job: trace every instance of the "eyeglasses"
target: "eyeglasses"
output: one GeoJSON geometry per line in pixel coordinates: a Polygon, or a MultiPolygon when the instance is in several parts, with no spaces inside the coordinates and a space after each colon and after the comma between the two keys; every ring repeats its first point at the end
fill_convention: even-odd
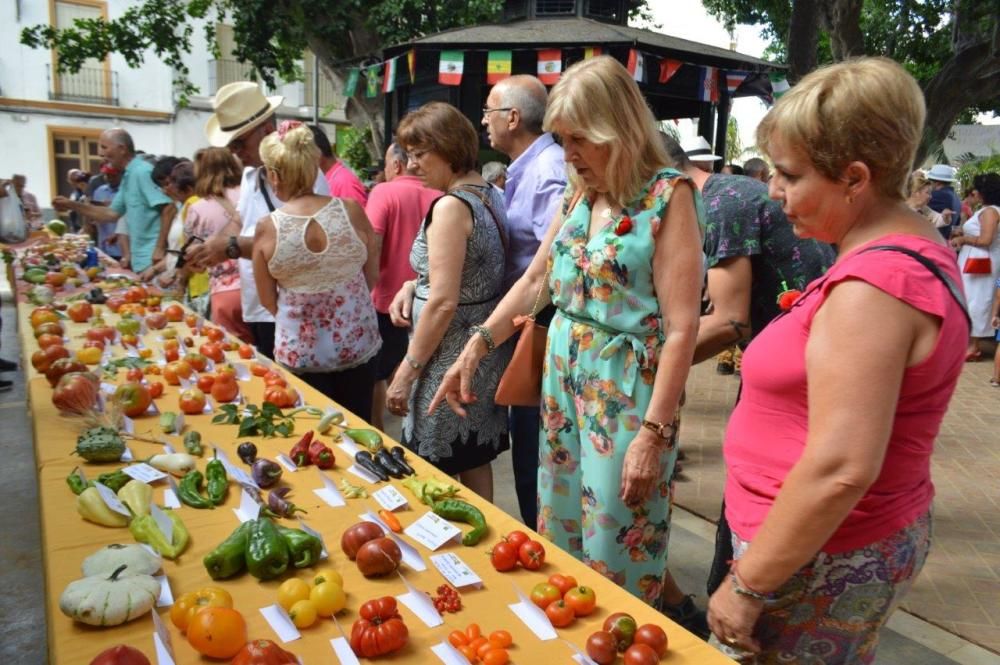
{"type": "Polygon", "coordinates": [[[406,153],[408,161],[418,161],[425,155],[430,151],[427,150],[416,150],[412,151],[409,151],[406,153]]]}
{"type": "Polygon", "coordinates": [[[482,107],[482,114],[485,116],[493,112],[507,112],[513,110],[514,107],[502,107],[496,108],[482,107]]]}

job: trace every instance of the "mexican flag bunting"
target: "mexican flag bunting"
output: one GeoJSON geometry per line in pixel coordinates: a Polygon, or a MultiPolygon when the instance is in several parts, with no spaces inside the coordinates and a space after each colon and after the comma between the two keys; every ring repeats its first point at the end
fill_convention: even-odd
{"type": "Polygon", "coordinates": [[[683,64],[681,61],[672,59],[662,59],[659,64],[659,72],[658,83],[667,83],[681,67],[683,64]]]}
{"type": "Polygon", "coordinates": [[[345,97],[349,98],[353,97],[356,91],[359,79],[360,72],[359,68],[350,68],[344,87],[343,93],[345,97]]]}
{"type": "Polygon", "coordinates": [[[462,78],[464,66],[464,52],[460,51],[442,51],[440,55],[439,68],[439,83],[443,85],[460,85],[462,78]]]}
{"type": "Polygon", "coordinates": [[[699,83],[698,96],[700,100],[715,103],[719,101],[719,95],[717,69],[714,67],[701,67],[699,78],[699,83]]]}
{"type": "Polygon", "coordinates": [[[561,49],[545,49],[538,51],[538,56],[537,75],[540,81],[546,85],[553,85],[557,83],[561,75],[562,66],[561,49]]]}
{"type": "Polygon", "coordinates": [[[775,72],[769,75],[772,88],[772,94],[774,99],[778,99],[790,89],[786,74],[775,72]]]}
{"type": "Polygon", "coordinates": [[[394,91],[396,87],[397,64],[398,56],[391,58],[385,62],[385,66],[383,74],[383,80],[382,91],[385,93],[390,93],[394,91]]]}
{"type": "Polygon", "coordinates": [[[726,71],[726,83],[727,89],[730,95],[735,92],[744,81],[749,76],[749,72],[743,71],[726,71]]]}
{"type": "Polygon", "coordinates": [[[584,50],[584,59],[588,59],[602,55],[602,51],[601,47],[586,47],[584,50]]]}
{"type": "Polygon", "coordinates": [[[506,78],[510,77],[512,72],[512,50],[488,51],[487,68],[487,84],[495,84],[506,78]]]}
{"type": "Polygon", "coordinates": [[[377,65],[365,68],[366,84],[366,97],[370,98],[374,98],[378,96],[380,85],[379,70],[377,65]]]}
{"type": "Polygon", "coordinates": [[[416,68],[416,54],[415,49],[411,49],[407,54],[407,61],[409,73],[410,81],[411,84],[415,82],[416,68]]]}
{"type": "Polygon", "coordinates": [[[630,49],[627,66],[628,71],[637,82],[644,82],[645,78],[644,59],[642,53],[635,49],[630,49]]]}

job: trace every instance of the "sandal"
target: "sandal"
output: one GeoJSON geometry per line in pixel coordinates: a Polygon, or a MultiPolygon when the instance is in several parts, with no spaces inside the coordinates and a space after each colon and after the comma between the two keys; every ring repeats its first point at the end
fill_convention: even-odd
{"type": "Polygon", "coordinates": [[[991,386],[996,388],[1000,388],[1000,381],[999,381],[995,379],[991,379],[989,383],[990,383],[991,386]]]}
{"type": "Polygon", "coordinates": [[[965,362],[977,362],[981,360],[982,356],[982,352],[978,350],[972,351],[967,353],[965,357],[965,362]]]}

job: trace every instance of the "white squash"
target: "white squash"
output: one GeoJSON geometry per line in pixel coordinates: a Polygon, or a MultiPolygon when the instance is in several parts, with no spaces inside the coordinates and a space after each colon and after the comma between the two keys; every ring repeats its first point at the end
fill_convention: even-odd
{"type": "Polygon", "coordinates": [[[128,566],[122,565],[109,576],[104,574],[91,576],[71,582],[62,593],[59,603],[61,611],[72,619],[86,624],[98,626],[113,626],[121,624],[144,615],[152,609],[160,593],[160,583],[150,575],[123,575],[128,566]]]}
{"type": "Polygon", "coordinates": [[[120,576],[152,575],[161,569],[162,563],[162,558],[142,545],[134,544],[111,544],[99,550],[85,559],[82,565],[82,572],[85,577],[97,575],[110,576],[120,565],[127,565],[126,570],[122,572],[120,576]]]}

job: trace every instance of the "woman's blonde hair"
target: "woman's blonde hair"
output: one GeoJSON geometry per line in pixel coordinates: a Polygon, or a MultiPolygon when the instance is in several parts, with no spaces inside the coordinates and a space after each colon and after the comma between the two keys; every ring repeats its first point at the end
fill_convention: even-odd
{"type": "Polygon", "coordinates": [[[194,192],[198,197],[219,197],[224,196],[226,190],[241,185],[242,172],[239,162],[233,154],[226,148],[209,147],[198,150],[195,154],[194,161],[194,173],[195,177],[194,192]]]}
{"type": "Polygon", "coordinates": [[[805,77],[778,101],[757,128],[757,145],[766,153],[775,134],[805,153],[817,170],[831,180],[840,180],[848,164],[859,160],[871,170],[874,189],[883,195],[895,199],[904,198],[916,151],[922,136],[926,111],[924,97],[916,81],[897,63],[887,58],[865,57],[846,61],[816,70],[805,77]]]}
{"type": "Polygon", "coordinates": [[[275,172],[279,180],[291,193],[295,194],[312,191],[316,180],[320,153],[314,141],[312,131],[305,125],[296,121],[283,121],[276,132],[269,134],[261,141],[259,151],[262,162],[267,169],[275,172]]]}
{"type": "Polygon", "coordinates": [[[917,170],[912,173],[908,180],[907,197],[910,197],[914,195],[923,188],[929,186],[930,182],[922,171],[917,170]]]}
{"type": "MultiPolygon", "coordinates": [[[[609,196],[619,203],[626,203],[636,198],[649,179],[659,170],[669,165],[670,161],[659,136],[655,119],[635,81],[625,68],[611,56],[600,56],[579,62],[567,69],[550,93],[543,126],[545,131],[553,131],[554,124],[561,123],[577,131],[589,142],[610,148],[605,174],[609,196]]],[[[566,165],[574,189],[584,185],[570,165],[566,165]]]]}

